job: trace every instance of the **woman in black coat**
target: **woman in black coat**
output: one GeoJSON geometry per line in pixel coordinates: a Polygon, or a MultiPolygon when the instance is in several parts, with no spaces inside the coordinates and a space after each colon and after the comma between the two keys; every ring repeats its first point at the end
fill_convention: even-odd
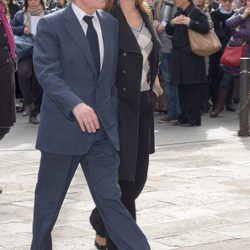
{"type": "Polygon", "coordinates": [[[7,4],[1,0],[0,1],[0,140],[9,132],[10,128],[14,124],[15,120],[15,80],[14,76],[15,68],[15,46],[13,34],[7,18],[7,4]]]}
{"type": "Polygon", "coordinates": [[[207,17],[200,9],[195,7],[191,0],[176,0],[177,12],[174,17],[166,26],[166,32],[170,35],[172,35],[173,46],[172,55],[172,77],[173,83],[178,85],[180,107],[181,109],[181,115],[178,117],[178,121],[174,125],[191,126],[200,126],[201,124],[200,102],[201,96],[201,84],[206,83],[205,62],[204,57],[194,54],[191,49],[188,34],[188,28],[199,33],[205,34],[209,32],[209,25],[207,17]]]}
{"type": "MultiPolygon", "coordinates": [[[[149,162],[149,154],[154,152],[154,136],[153,117],[156,98],[162,91],[159,85],[154,83],[158,72],[160,43],[153,29],[149,18],[144,7],[145,1],[134,1],[120,0],[118,5],[115,1],[108,1],[109,10],[117,19],[119,23],[119,54],[117,72],[118,110],[118,115],[120,143],[120,154],[119,183],[121,188],[122,194],[121,200],[135,219],[136,216],[135,200],[141,192],[146,182],[149,162]]],[[[90,221],[99,236],[105,237],[105,229],[101,223],[95,208],[91,214],[90,221]]],[[[108,244],[108,249],[116,249],[112,244],[108,244]]],[[[98,249],[107,249],[98,247],[98,241],[96,245],[98,249]]]]}

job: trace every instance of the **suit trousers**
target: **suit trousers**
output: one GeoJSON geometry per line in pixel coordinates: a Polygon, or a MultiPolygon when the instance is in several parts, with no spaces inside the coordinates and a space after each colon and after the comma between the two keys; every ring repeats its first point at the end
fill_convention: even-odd
{"type": "Polygon", "coordinates": [[[32,250],[52,250],[52,241],[51,232],[56,221],[61,207],[71,181],[74,175],[78,165],[80,163],[88,184],[91,194],[105,226],[110,236],[117,246],[119,250],[146,250],[150,248],[144,235],[136,224],[133,218],[124,206],[120,201],[121,193],[118,183],[118,175],[119,157],[117,152],[111,144],[108,138],[104,132],[99,131],[93,136],[97,137],[88,152],[81,156],[61,155],[46,152],[42,152],[37,184],[35,192],[35,201],[34,210],[32,250]]]}

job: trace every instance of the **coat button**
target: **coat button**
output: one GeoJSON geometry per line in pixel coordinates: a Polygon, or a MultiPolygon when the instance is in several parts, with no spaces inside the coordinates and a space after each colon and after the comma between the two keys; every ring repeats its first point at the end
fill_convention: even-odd
{"type": "Polygon", "coordinates": [[[7,50],[8,50],[8,46],[4,46],[4,49],[7,50]]]}
{"type": "Polygon", "coordinates": [[[124,86],[122,89],[125,93],[127,90],[124,86]]]}
{"type": "Polygon", "coordinates": [[[127,56],[127,53],[125,52],[124,51],[123,56],[127,56]]]}
{"type": "Polygon", "coordinates": [[[126,70],[122,70],[122,73],[125,74],[126,74],[126,70]]]}
{"type": "Polygon", "coordinates": [[[5,36],[3,37],[7,37],[7,34],[6,33],[2,34],[5,36]]]}
{"type": "Polygon", "coordinates": [[[11,61],[8,59],[5,61],[8,63],[11,61]]]}

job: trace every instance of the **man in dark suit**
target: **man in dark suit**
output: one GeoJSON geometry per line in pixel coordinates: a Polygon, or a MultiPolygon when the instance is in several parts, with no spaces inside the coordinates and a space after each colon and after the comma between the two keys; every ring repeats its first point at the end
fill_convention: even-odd
{"type": "Polygon", "coordinates": [[[117,24],[114,18],[106,13],[96,9],[103,9],[106,0],[76,0],[63,10],[56,12],[41,19],[38,25],[34,53],[34,67],[39,82],[44,89],[44,93],[41,111],[41,118],[36,146],[41,152],[41,159],[35,195],[32,250],[52,250],[51,232],[55,223],[68,188],[78,165],[80,163],[88,183],[91,194],[111,238],[120,250],[146,250],[150,248],[144,235],[120,201],[121,192],[117,183],[119,159],[117,152],[119,148],[117,125],[117,102],[115,82],[115,72],[117,60],[117,24]]]}

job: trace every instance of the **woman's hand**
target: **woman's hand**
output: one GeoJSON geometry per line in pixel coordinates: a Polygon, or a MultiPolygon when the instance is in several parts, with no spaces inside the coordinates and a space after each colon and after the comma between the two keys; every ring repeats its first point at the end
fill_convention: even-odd
{"type": "Polygon", "coordinates": [[[191,20],[190,17],[187,17],[183,15],[179,15],[181,16],[178,16],[172,19],[171,22],[172,25],[178,25],[180,24],[189,26],[187,25],[189,25],[191,20]]]}
{"type": "Polygon", "coordinates": [[[250,7],[249,7],[245,8],[245,9],[242,15],[240,16],[244,19],[246,19],[250,14],[250,7]]]}
{"type": "Polygon", "coordinates": [[[25,27],[24,30],[24,34],[29,35],[31,34],[31,30],[27,27],[25,27]]]}

